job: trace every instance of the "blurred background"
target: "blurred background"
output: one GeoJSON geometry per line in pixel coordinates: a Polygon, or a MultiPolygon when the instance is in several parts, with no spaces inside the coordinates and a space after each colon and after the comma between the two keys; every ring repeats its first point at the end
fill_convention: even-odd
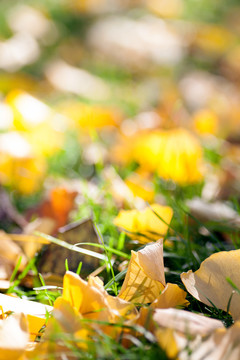
{"type": "MultiPolygon", "coordinates": [[[[233,194],[238,197],[239,192],[240,138],[240,27],[239,23],[240,7],[237,0],[166,0],[51,0],[17,1],[1,0],[0,5],[0,182],[2,190],[19,211],[31,209],[45,196],[54,200],[53,189],[59,186],[58,199],[74,199],[76,194],[93,194],[95,201],[100,197],[98,190],[103,181],[109,185],[118,205],[129,200],[129,190],[136,197],[148,201],[153,201],[152,192],[157,190],[152,180],[167,181],[166,188],[172,190],[178,185],[201,184],[201,196],[207,200],[218,199],[229,199],[233,194]]],[[[12,217],[2,206],[1,219],[12,217]]],[[[141,207],[141,201],[135,201],[134,206],[141,207]]],[[[65,225],[65,218],[57,225],[65,225]]]]}

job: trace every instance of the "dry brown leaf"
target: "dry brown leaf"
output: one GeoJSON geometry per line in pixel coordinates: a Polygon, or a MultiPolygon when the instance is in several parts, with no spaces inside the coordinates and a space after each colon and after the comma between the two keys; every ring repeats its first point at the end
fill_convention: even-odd
{"type": "MultiPolygon", "coordinates": [[[[81,254],[73,250],[69,250],[58,245],[54,244],[50,244],[41,258],[39,264],[38,268],[40,272],[45,274],[50,273],[57,275],[63,276],[66,270],[65,265],[65,260],[68,259],[69,269],[72,271],[76,271],[80,262],[82,262],[82,267],[81,272],[84,276],[88,275],[93,271],[99,266],[99,259],[87,255],[81,254]]],[[[99,240],[97,232],[91,218],[89,218],[82,221],[78,221],[65,226],[59,229],[59,233],[58,237],[68,243],[72,245],[80,243],[88,242],[95,243],[99,244],[99,240]]],[[[85,247],[83,248],[100,252],[100,249],[96,249],[91,246],[79,245],[85,247]]]]}

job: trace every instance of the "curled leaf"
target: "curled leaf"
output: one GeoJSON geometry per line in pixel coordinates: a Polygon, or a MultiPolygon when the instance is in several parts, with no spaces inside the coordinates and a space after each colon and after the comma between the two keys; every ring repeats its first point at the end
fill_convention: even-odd
{"type": "Polygon", "coordinates": [[[158,242],[147,246],[143,249],[137,252],[132,251],[132,254],[127,273],[119,295],[119,297],[127,301],[130,301],[136,303],[150,303],[156,299],[165,286],[165,280],[163,258],[163,246],[162,242],[158,242]]]}

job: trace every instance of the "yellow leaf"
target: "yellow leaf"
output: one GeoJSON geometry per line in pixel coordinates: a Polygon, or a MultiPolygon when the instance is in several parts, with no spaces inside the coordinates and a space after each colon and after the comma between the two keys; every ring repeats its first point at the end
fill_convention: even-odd
{"type": "Polygon", "coordinates": [[[207,135],[211,134],[213,135],[217,135],[219,124],[219,120],[217,116],[213,111],[206,109],[201,109],[194,114],[193,119],[193,124],[195,131],[201,135],[207,135]]]}
{"type": "Polygon", "coordinates": [[[231,297],[229,310],[234,319],[238,319],[240,316],[240,296],[232,287],[227,280],[228,277],[236,287],[240,290],[240,279],[238,275],[238,270],[240,266],[240,250],[226,251],[215,253],[201,263],[200,269],[193,273],[191,270],[186,273],[181,273],[181,279],[189,293],[200,301],[210,306],[213,304],[218,308],[227,311],[228,304],[231,297]]]}
{"type": "Polygon", "coordinates": [[[38,190],[45,175],[46,167],[46,163],[41,154],[36,155],[25,137],[15,132],[10,132],[5,134],[0,135],[0,183],[10,187],[15,190],[23,194],[30,194],[38,190]]]}
{"type": "Polygon", "coordinates": [[[152,308],[164,308],[185,307],[189,305],[189,303],[186,299],[186,295],[188,294],[177,285],[175,284],[167,283],[166,287],[164,289],[159,296],[155,299],[151,305],[152,308]]]}
{"type": "Polygon", "coordinates": [[[138,162],[142,170],[152,173],[157,172],[159,176],[166,180],[172,180],[182,185],[196,183],[202,180],[204,167],[203,160],[203,155],[201,145],[196,137],[191,133],[185,129],[181,128],[178,128],[165,131],[159,130],[138,134],[127,139],[118,146],[113,149],[113,156],[116,160],[124,163],[134,161],[138,162]]]}
{"type": "Polygon", "coordinates": [[[137,314],[134,306],[126,301],[109,295],[104,288],[101,280],[97,277],[89,276],[88,282],[84,281],[79,275],[69,271],[64,275],[63,292],[63,299],[69,302],[78,313],[85,318],[106,321],[111,322],[115,322],[123,317],[127,320],[133,318],[137,314]]]}
{"type": "Polygon", "coordinates": [[[135,173],[134,173],[125,180],[126,184],[133,194],[134,196],[139,197],[146,201],[150,203],[152,203],[154,199],[154,191],[152,182],[149,182],[145,179],[139,175],[135,173]]]}
{"type": "Polygon", "coordinates": [[[160,346],[166,353],[169,359],[176,359],[179,351],[177,343],[175,339],[173,330],[169,328],[160,329],[160,328],[156,330],[155,335],[160,346]]]}
{"type": "Polygon", "coordinates": [[[172,218],[173,211],[170,207],[157,204],[152,204],[151,207],[152,208],[148,207],[141,211],[135,210],[122,210],[114,220],[115,225],[128,231],[134,233],[139,233],[143,235],[143,236],[136,234],[130,236],[138,239],[140,243],[145,243],[149,242],[153,240],[157,240],[166,234],[167,230],[172,218]],[[155,211],[164,221],[160,220],[157,216],[153,211],[155,211]]]}
{"type": "Polygon", "coordinates": [[[132,254],[127,273],[119,295],[119,297],[127,301],[130,301],[134,303],[150,303],[156,299],[160,293],[164,288],[165,284],[165,280],[163,258],[163,247],[162,242],[157,242],[147,246],[143,249],[137,252],[132,251],[132,254]]]}
{"type": "Polygon", "coordinates": [[[29,340],[31,341],[35,341],[36,338],[39,334],[40,329],[42,328],[45,323],[46,322],[45,317],[40,317],[28,314],[27,316],[28,328],[30,337],[29,340]]]}

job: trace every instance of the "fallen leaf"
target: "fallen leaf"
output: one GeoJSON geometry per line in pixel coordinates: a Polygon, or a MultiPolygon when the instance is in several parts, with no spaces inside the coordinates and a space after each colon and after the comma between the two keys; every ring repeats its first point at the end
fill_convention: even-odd
{"type": "MultiPolygon", "coordinates": [[[[104,288],[102,281],[97,277],[89,276],[88,282],[84,281],[81,277],[74,273],[67,271],[64,277],[63,290],[62,298],[71,304],[75,310],[79,312],[84,317],[90,319],[105,320],[103,321],[115,322],[125,316],[128,320],[132,314],[136,315],[136,309],[132,304],[117,297],[110,296],[104,288]]],[[[55,303],[57,307],[61,298],[58,298],[55,303]]]]}
{"type": "Polygon", "coordinates": [[[201,221],[211,221],[226,222],[226,224],[237,225],[239,226],[240,222],[240,217],[236,211],[226,203],[220,201],[212,202],[207,202],[200,198],[194,198],[187,201],[187,205],[190,209],[191,214],[195,217],[201,221]]]}
{"type": "Polygon", "coordinates": [[[187,293],[178,286],[178,285],[170,283],[167,283],[166,286],[159,296],[154,300],[150,306],[155,309],[159,308],[163,309],[164,308],[178,308],[185,307],[189,305],[189,303],[186,299],[186,297],[187,293]]]}
{"type": "Polygon", "coordinates": [[[164,328],[169,328],[181,332],[185,334],[194,336],[199,335],[204,336],[212,333],[215,329],[224,328],[223,324],[220,320],[212,319],[205,316],[189,312],[188,311],[171,308],[167,309],[156,309],[153,315],[153,320],[160,326],[164,328]]]}
{"type": "MultiPolygon", "coordinates": [[[[86,276],[96,269],[99,265],[99,259],[87,255],[81,254],[73,250],[69,250],[58,245],[54,244],[49,244],[47,248],[41,258],[39,263],[38,268],[41,273],[54,273],[52,274],[63,276],[66,270],[65,265],[65,260],[68,259],[69,270],[76,271],[78,267],[80,262],[82,262],[82,266],[81,273],[86,276]]],[[[99,238],[91,218],[85,220],[72,223],[66,226],[59,229],[59,239],[63,240],[69,244],[73,245],[81,243],[88,242],[99,244],[99,238]]],[[[84,246],[84,249],[94,250],[92,246],[84,246]]]]}
{"type": "Polygon", "coordinates": [[[211,334],[208,338],[203,340],[199,345],[192,353],[191,359],[194,360],[203,360],[201,359],[208,360],[238,360],[240,356],[240,322],[238,321],[229,328],[218,329],[211,334]]]}
{"type": "Polygon", "coordinates": [[[151,207],[148,207],[141,211],[135,210],[121,210],[118,215],[114,220],[114,224],[124,230],[126,230],[127,234],[142,243],[148,243],[154,240],[158,240],[165,235],[167,231],[173,215],[173,211],[170,207],[157,204],[152,204],[151,207]],[[159,217],[156,215],[158,213],[159,217]],[[162,217],[163,221],[160,219],[162,217]]]}
{"type": "Polygon", "coordinates": [[[120,292],[118,296],[126,301],[130,301],[136,303],[150,303],[154,301],[158,296],[165,286],[165,280],[163,258],[163,246],[162,242],[157,242],[147,246],[143,249],[138,251],[139,252],[132,251],[130,261],[125,279],[120,292]]]}
{"type": "Polygon", "coordinates": [[[226,251],[215,253],[202,262],[199,269],[193,273],[191,269],[186,273],[181,273],[181,279],[189,293],[198,300],[210,306],[214,306],[227,312],[228,305],[229,303],[229,311],[235,320],[240,317],[240,304],[239,306],[240,296],[228,282],[227,278],[240,290],[240,281],[237,270],[240,266],[240,250],[233,250],[231,251],[226,251]]]}
{"type": "Polygon", "coordinates": [[[45,217],[50,218],[56,221],[56,231],[60,227],[64,226],[67,224],[70,211],[74,208],[74,201],[77,195],[77,191],[69,191],[67,188],[59,186],[52,189],[49,194],[48,198],[42,203],[38,211],[41,217],[45,217]]]}

